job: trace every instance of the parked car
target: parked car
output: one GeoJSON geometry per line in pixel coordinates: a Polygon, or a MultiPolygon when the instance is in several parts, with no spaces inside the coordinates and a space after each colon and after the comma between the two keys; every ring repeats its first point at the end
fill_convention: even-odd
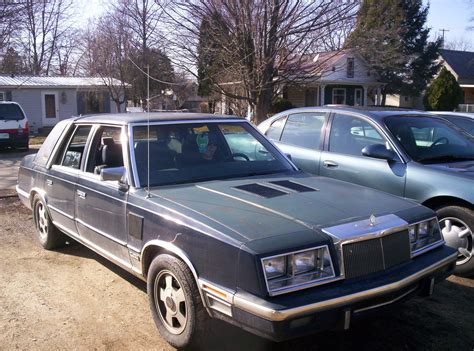
{"type": "Polygon", "coordinates": [[[0,101],[0,146],[4,146],[16,148],[22,148],[28,150],[29,146],[29,125],[25,113],[19,104],[15,102],[0,101]]]}
{"type": "Polygon", "coordinates": [[[162,113],[146,115],[130,113],[81,117],[60,122],[52,131],[37,154],[24,157],[20,167],[17,190],[22,202],[32,210],[39,241],[45,249],[53,249],[65,243],[64,233],[146,281],[152,316],[161,335],[174,347],[192,346],[204,335],[209,317],[218,318],[270,339],[280,340],[341,325],[348,329],[352,319],[415,294],[428,295],[433,292],[434,283],[445,278],[454,269],[457,251],[446,246],[433,211],[412,201],[366,188],[301,172],[251,124],[239,118],[199,114],[162,113]]]}
{"type": "Polygon", "coordinates": [[[272,117],[259,125],[260,130],[273,140],[282,151],[290,155],[295,164],[303,170],[315,174],[366,186],[415,200],[432,209],[437,211],[445,239],[449,246],[460,249],[455,273],[462,276],[471,275],[474,271],[474,248],[473,244],[474,222],[474,139],[440,117],[418,111],[340,107],[314,107],[288,110],[272,117]]]}
{"type": "Polygon", "coordinates": [[[431,111],[431,112],[444,118],[454,124],[468,133],[474,137],[474,113],[449,112],[443,111],[431,111]]]}

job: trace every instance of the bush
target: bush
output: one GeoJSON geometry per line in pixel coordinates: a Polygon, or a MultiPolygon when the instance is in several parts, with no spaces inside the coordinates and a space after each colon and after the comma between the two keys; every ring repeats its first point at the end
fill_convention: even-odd
{"type": "Polygon", "coordinates": [[[292,103],[288,100],[283,98],[278,97],[277,99],[276,97],[272,103],[270,111],[273,115],[274,114],[293,108],[293,107],[292,103]]]}
{"type": "Polygon", "coordinates": [[[452,111],[463,101],[463,91],[452,74],[444,67],[443,67],[438,77],[433,80],[431,84],[427,89],[424,98],[424,105],[427,110],[452,111]]]}

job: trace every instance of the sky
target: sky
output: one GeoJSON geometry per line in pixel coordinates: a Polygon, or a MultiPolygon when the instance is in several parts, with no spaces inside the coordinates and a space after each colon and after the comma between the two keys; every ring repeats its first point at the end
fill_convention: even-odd
{"type": "MultiPolygon", "coordinates": [[[[470,50],[474,51],[474,30],[468,32],[467,28],[469,25],[474,26],[474,22],[469,23],[469,19],[474,17],[474,0],[423,0],[423,3],[430,6],[427,22],[427,26],[431,28],[431,36],[433,39],[442,34],[439,30],[445,29],[450,31],[445,32],[445,41],[457,41],[462,40],[469,44],[470,50]]],[[[104,11],[106,6],[115,0],[75,0],[74,2],[78,11],[77,26],[87,26],[88,20],[100,16],[104,11]]]]}
{"type": "Polygon", "coordinates": [[[424,0],[425,5],[429,3],[430,8],[428,13],[427,26],[431,28],[431,35],[441,35],[440,29],[446,29],[450,31],[445,32],[445,41],[448,42],[462,39],[471,44],[471,50],[474,50],[474,31],[469,31],[466,29],[469,25],[474,26],[474,22],[469,23],[469,19],[474,17],[474,0],[424,0]]]}

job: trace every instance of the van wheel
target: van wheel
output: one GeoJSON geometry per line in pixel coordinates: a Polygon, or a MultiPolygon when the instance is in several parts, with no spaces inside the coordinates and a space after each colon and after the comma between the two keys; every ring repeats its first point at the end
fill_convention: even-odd
{"type": "Polygon", "coordinates": [[[202,339],[207,331],[208,327],[208,322],[210,318],[205,309],[202,303],[198,288],[191,272],[184,262],[171,255],[163,254],[156,257],[152,262],[148,271],[147,284],[147,289],[151,311],[155,323],[162,337],[171,345],[176,348],[180,348],[199,349],[202,339]]]}
{"type": "Polygon", "coordinates": [[[458,249],[458,257],[454,274],[461,276],[472,276],[474,272],[474,211],[464,207],[456,206],[445,206],[437,209],[440,225],[445,241],[448,246],[458,249]]]}
{"type": "Polygon", "coordinates": [[[40,243],[45,249],[50,250],[60,247],[65,245],[66,240],[66,236],[55,227],[50,218],[49,213],[44,203],[38,195],[35,195],[33,202],[33,215],[38,239],[40,243]]]}

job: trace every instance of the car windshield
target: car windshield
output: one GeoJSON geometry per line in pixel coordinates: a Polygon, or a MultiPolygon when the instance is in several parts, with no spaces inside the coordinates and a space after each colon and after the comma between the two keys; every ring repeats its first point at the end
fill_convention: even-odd
{"type": "Polygon", "coordinates": [[[439,118],[424,116],[415,116],[411,117],[403,116],[394,116],[385,118],[385,123],[393,135],[397,138],[401,145],[411,158],[422,163],[451,162],[466,160],[474,160],[474,138],[464,132],[449,122],[439,118]]]}
{"type": "Polygon", "coordinates": [[[0,120],[20,120],[24,118],[24,116],[19,106],[15,104],[7,103],[3,104],[0,104],[0,120]]]}
{"type": "Polygon", "coordinates": [[[218,179],[223,179],[286,172],[293,170],[291,164],[263,137],[245,122],[208,122],[198,123],[150,125],[149,135],[146,125],[133,127],[133,145],[137,172],[141,186],[146,186],[148,163],[150,168],[150,186],[188,183],[218,179]],[[150,156],[148,162],[148,147],[150,156]]]}
{"type": "Polygon", "coordinates": [[[465,131],[474,136],[474,114],[472,118],[459,116],[447,115],[441,115],[441,116],[465,131]]]}

